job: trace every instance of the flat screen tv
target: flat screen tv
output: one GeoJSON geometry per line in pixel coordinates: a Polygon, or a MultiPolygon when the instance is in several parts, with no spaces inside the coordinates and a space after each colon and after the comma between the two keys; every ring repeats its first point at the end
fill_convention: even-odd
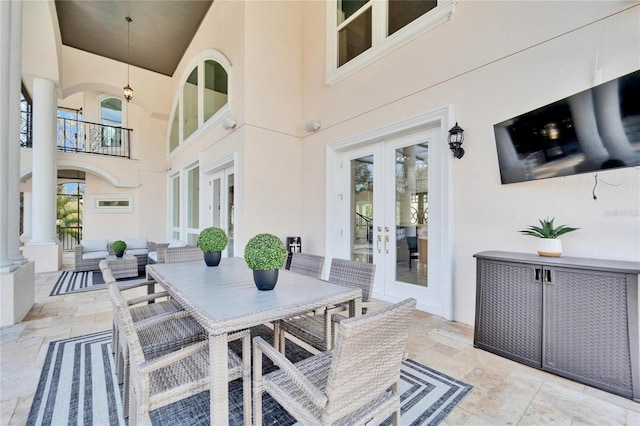
{"type": "Polygon", "coordinates": [[[503,184],[557,177],[621,167],[640,166],[640,70],[634,72],[494,125],[501,179],[503,184]]]}

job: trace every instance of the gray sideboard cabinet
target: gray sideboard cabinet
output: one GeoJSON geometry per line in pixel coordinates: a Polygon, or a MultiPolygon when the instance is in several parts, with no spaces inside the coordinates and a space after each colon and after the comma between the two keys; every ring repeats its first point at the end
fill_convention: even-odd
{"type": "Polygon", "coordinates": [[[487,251],[473,255],[477,260],[476,307],[474,346],[525,364],[640,402],[640,349],[638,276],[640,272],[640,262],[605,260],[570,257],[552,258],[529,254],[493,251],[487,251]]]}

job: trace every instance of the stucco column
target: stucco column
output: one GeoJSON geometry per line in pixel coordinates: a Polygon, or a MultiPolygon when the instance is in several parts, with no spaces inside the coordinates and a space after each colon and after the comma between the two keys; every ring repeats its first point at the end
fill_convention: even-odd
{"type": "Polygon", "coordinates": [[[13,269],[13,263],[9,258],[9,212],[10,208],[9,191],[9,165],[11,161],[19,161],[19,159],[9,159],[10,131],[9,133],[11,104],[10,97],[10,89],[11,73],[17,71],[10,61],[11,47],[11,3],[5,2],[0,2],[0,125],[0,267],[4,273],[13,269]]]}
{"type": "Polygon", "coordinates": [[[19,169],[20,159],[19,136],[19,102],[21,74],[22,1],[0,1],[0,327],[11,325],[22,320],[34,304],[35,294],[34,262],[24,262],[19,252],[18,230],[19,226],[19,169]]]}
{"type": "Polygon", "coordinates": [[[26,262],[26,258],[22,254],[20,250],[20,207],[20,130],[18,124],[20,120],[20,103],[22,56],[22,9],[23,5],[21,1],[12,1],[11,25],[12,29],[20,29],[20,31],[12,31],[10,46],[10,63],[11,69],[9,73],[9,90],[8,95],[10,108],[8,112],[9,119],[8,138],[8,157],[13,160],[8,163],[8,202],[9,206],[8,221],[8,257],[15,262],[22,264],[26,262]]]}
{"type": "Polygon", "coordinates": [[[55,231],[56,219],[56,181],[57,177],[56,158],[56,110],[57,112],[55,85],[52,81],[40,78],[35,78],[33,84],[33,161],[32,184],[32,203],[33,211],[37,213],[33,216],[32,229],[32,237],[31,244],[44,244],[58,242],[55,231]]]}
{"type": "Polygon", "coordinates": [[[57,271],[62,263],[62,251],[56,235],[56,184],[57,176],[56,141],[56,116],[57,108],[55,83],[50,80],[36,77],[33,81],[33,144],[32,161],[33,165],[32,178],[32,238],[23,248],[24,255],[36,262],[35,271],[40,272],[57,271]]]}

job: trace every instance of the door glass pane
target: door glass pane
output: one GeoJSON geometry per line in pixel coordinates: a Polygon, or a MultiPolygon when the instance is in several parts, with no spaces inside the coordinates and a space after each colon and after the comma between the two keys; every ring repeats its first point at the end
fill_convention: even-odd
{"type": "Polygon", "coordinates": [[[198,77],[197,73],[198,69],[196,66],[187,79],[183,87],[183,140],[187,139],[198,127],[198,77]]]}
{"type": "Polygon", "coordinates": [[[374,171],[373,156],[369,155],[351,161],[351,205],[352,219],[351,228],[352,232],[351,245],[351,260],[362,261],[360,262],[371,263],[373,254],[373,200],[374,193],[373,183],[374,171]]]}
{"type": "Polygon", "coordinates": [[[219,63],[208,59],[204,64],[205,79],[204,96],[204,120],[205,122],[227,103],[227,86],[228,82],[227,73],[219,63]]]}
{"type": "Polygon", "coordinates": [[[341,66],[362,53],[372,46],[372,16],[371,7],[369,7],[352,21],[338,31],[338,66],[341,66]]]}
{"type": "Polygon", "coordinates": [[[213,190],[212,199],[212,226],[222,228],[221,223],[221,205],[222,201],[221,198],[221,179],[217,178],[212,181],[212,192],[213,190]]]}
{"type": "Polygon", "coordinates": [[[188,210],[187,227],[195,229],[199,227],[199,167],[196,167],[188,171],[188,210]]]}
{"type": "Polygon", "coordinates": [[[234,256],[234,192],[234,174],[229,174],[227,178],[228,185],[227,188],[227,208],[228,206],[227,215],[227,231],[228,239],[227,254],[229,258],[234,256]]]}
{"type": "Polygon", "coordinates": [[[428,207],[428,143],[423,143],[401,148],[395,150],[395,181],[396,195],[395,199],[396,243],[396,280],[427,287],[427,243],[428,207]]]}
{"type": "Polygon", "coordinates": [[[388,0],[388,36],[394,33],[398,30],[404,27],[437,6],[437,0],[422,0],[418,1],[414,0],[388,0]]]}
{"type": "Polygon", "coordinates": [[[176,176],[172,181],[172,228],[178,228],[178,233],[180,226],[180,177],[176,176]]]}

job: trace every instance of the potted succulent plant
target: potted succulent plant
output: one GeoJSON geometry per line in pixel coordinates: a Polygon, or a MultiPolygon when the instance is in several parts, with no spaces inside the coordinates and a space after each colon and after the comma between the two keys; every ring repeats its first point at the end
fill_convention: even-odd
{"type": "Polygon", "coordinates": [[[196,245],[204,252],[204,259],[207,266],[218,266],[221,259],[221,251],[226,248],[228,241],[227,235],[221,228],[215,227],[208,227],[201,231],[196,245]]]}
{"type": "Polygon", "coordinates": [[[274,288],[278,278],[278,272],[283,266],[287,256],[287,252],[283,242],[277,236],[266,233],[256,235],[250,239],[245,247],[244,256],[246,262],[249,268],[253,270],[254,282],[259,290],[270,290],[274,288]]]}
{"type": "Polygon", "coordinates": [[[533,225],[524,230],[518,231],[523,234],[540,238],[537,251],[540,256],[559,257],[562,252],[562,245],[561,240],[557,237],[576,230],[580,228],[569,227],[565,225],[554,226],[554,218],[546,219],[539,219],[540,226],[533,225]]]}
{"type": "Polygon", "coordinates": [[[121,240],[117,240],[112,243],[112,249],[117,257],[122,257],[126,249],[126,243],[121,240]]]}

